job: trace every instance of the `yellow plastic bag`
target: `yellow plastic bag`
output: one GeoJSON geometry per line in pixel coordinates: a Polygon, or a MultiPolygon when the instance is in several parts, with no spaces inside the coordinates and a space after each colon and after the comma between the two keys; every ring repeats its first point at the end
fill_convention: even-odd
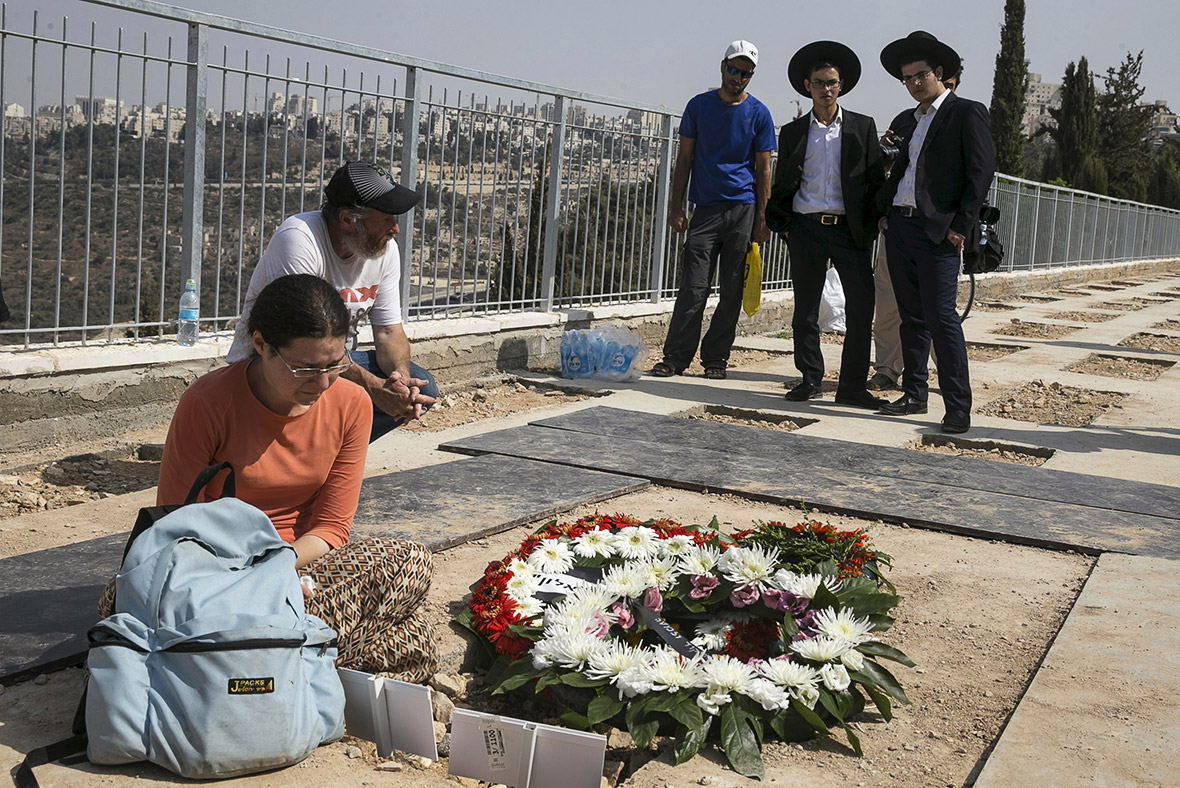
{"type": "Polygon", "coordinates": [[[745,273],[743,293],[743,308],[747,316],[753,316],[760,308],[761,283],[762,279],[762,267],[758,243],[752,243],[745,262],[745,273]]]}

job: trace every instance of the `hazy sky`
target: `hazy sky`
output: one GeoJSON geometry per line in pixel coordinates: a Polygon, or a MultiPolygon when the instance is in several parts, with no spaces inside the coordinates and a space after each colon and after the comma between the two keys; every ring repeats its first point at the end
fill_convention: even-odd
{"type": "MultiPolygon", "coordinates": [[[[848,108],[874,115],[881,125],[911,103],[904,89],[884,72],[878,60],[881,47],[915,29],[928,30],[957,49],[965,63],[963,95],[988,102],[1003,13],[1003,0],[937,4],[917,1],[799,3],[788,0],[736,2],[614,0],[529,2],[522,0],[435,0],[415,4],[398,0],[188,0],[187,7],[494,73],[681,110],[691,95],[718,84],[718,65],[726,44],[736,38],[747,38],[759,47],[762,58],[749,90],[769,106],[779,124],[795,116],[797,95],[785,81],[785,68],[795,49],[814,39],[836,39],[852,47],[861,57],[864,73],[859,86],[841,102],[848,108]]],[[[1149,100],[1166,99],[1179,109],[1180,49],[1177,40],[1180,6],[1173,0],[1056,0],[1028,0],[1025,27],[1026,52],[1032,72],[1041,73],[1045,81],[1059,82],[1067,62],[1085,55],[1096,73],[1117,64],[1128,51],[1145,50],[1142,80],[1149,100]]],[[[70,0],[19,0],[8,5],[9,28],[27,30],[33,7],[40,9],[42,33],[69,14],[70,39],[88,38],[89,21],[98,21],[100,43],[122,24],[132,42],[145,30],[179,32],[133,14],[70,0]]],[[[5,67],[6,101],[18,101],[29,64],[10,57],[5,67]]],[[[176,50],[183,51],[183,29],[176,50]]],[[[39,103],[56,103],[51,95],[39,103]]]]}

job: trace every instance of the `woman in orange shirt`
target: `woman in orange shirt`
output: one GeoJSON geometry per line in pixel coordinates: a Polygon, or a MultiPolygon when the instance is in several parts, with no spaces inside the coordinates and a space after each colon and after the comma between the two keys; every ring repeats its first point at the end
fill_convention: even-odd
{"type": "MultiPolygon", "coordinates": [[[[424,681],[437,666],[437,650],[431,627],[418,609],[429,588],[432,571],[431,553],[420,544],[381,538],[347,541],[359,498],[373,410],[367,394],[353,382],[338,379],[351,363],[345,348],[349,317],[338,293],[324,279],[303,273],[274,279],[259,295],[248,319],[254,352],[251,357],[201,376],[182,396],[170,426],[161,467],[157,505],[182,504],[196,475],[209,465],[228,460],[235,470],[236,497],[266,512],[281,537],[297,550],[296,568],[304,578],[307,611],[325,620],[339,634],[339,665],[410,681],[424,681]]],[[[219,498],[225,473],[208,483],[199,500],[219,498]]]]}

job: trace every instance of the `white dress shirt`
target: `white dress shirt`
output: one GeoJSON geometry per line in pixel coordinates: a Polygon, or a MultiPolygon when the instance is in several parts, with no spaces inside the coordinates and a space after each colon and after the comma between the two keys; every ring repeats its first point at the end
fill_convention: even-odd
{"type": "Polygon", "coordinates": [[[842,108],[837,107],[837,112],[831,123],[825,125],[819,122],[813,111],[810,115],[808,135],[800,185],[793,199],[792,208],[795,213],[804,214],[819,213],[844,214],[845,210],[842,194],[841,171],[842,108]]]}
{"type": "Polygon", "coordinates": [[[915,189],[917,164],[927,133],[936,113],[951,92],[949,89],[943,91],[924,113],[920,106],[914,110],[914,115],[918,122],[915,130],[908,144],[908,163],[904,174],[899,184],[892,205],[916,207],[916,200],[915,189]]]}

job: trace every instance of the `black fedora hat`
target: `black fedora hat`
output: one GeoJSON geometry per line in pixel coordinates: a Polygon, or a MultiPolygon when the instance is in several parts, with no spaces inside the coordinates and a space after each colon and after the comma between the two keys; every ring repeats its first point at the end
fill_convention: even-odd
{"type": "Polygon", "coordinates": [[[892,77],[902,79],[901,67],[906,63],[922,60],[927,62],[932,69],[941,66],[944,78],[957,73],[961,65],[961,59],[954,49],[938,40],[934,35],[924,31],[914,31],[904,38],[893,41],[882,50],[880,57],[882,65],[892,77]]]}
{"type": "Polygon", "coordinates": [[[808,44],[799,49],[790,60],[787,71],[788,78],[791,85],[800,95],[811,96],[803,85],[804,80],[809,79],[811,67],[817,63],[826,61],[836,64],[842,80],[840,95],[846,95],[856,86],[861,74],[861,64],[856,54],[846,45],[833,41],[817,41],[808,44]]]}

